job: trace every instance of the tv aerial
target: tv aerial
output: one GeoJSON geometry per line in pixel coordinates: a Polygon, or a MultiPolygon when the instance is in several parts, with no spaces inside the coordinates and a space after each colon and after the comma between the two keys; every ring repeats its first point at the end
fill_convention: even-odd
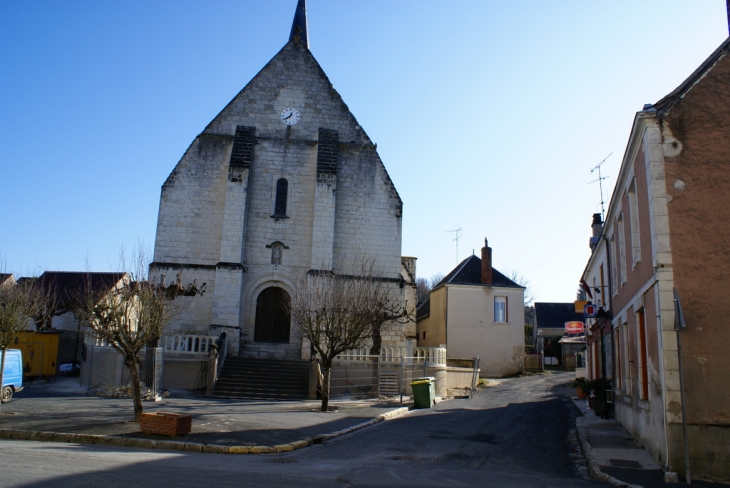
{"type": "Polygon", "coordinates": [[[445,232],[454,232],[456,237],[452,240],[456,243],[456,264],[460,263],[459,262],[458,255],[458,241],[461,236],[462,229],[460,226],[459,228],[447,231],[445,232]]]}
{"type": "Polygon", "coordinates": [[[605,221],[604,196],[602,185],[602,181],[608,178],[608,176],[602,176],[601,171],[601,167],[605,162],[612,154],[611,152],[609,155],[604,158],[604,159],[589,171],[592,173],[596,170],[598,170],[598,179],[589,182],[589,183],[599,182],[600,193],[601,197],[600,196],[601,211],[602,221],[605,221]]]}

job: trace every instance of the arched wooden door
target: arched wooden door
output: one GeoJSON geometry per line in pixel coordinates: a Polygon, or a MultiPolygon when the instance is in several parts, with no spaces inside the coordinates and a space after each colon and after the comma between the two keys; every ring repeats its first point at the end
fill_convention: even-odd
{"type": "Polygon", "coordinates": [[[283,289],[276,287],[271,287],[262,291],[257,299],[254,338],[254,342],[283,343],[288,343],[290,336],[290,319],[287,310],[290,299],[289,294],[283,289]]]}

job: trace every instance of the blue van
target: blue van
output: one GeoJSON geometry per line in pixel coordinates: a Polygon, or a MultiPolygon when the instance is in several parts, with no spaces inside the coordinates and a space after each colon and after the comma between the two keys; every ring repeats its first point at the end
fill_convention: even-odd
{"type": "MultiPolygon", "coordinates": [[[[8,402],[12,397],[14,392],[20,392],[23,388],[23,383],[22,354],[20,350],[14,349],[8,349],[5,361],[4,371],[2,381],[2,389],[0,395],[0,401],[4,403],[8,402]]],[[[2,359],[2,351],[0,351],[0,362],[2,359]]]]}

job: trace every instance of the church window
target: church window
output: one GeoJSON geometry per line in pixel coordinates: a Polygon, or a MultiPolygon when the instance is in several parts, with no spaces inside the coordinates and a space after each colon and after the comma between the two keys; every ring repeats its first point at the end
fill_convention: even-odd
{"type": "Polygon", "coordinates": [[[275,208],[274,213],[274,217],[285,217],[287,208],[288,185],[288,181],[284,178],[280,178],[277,182],[276,187],[275,208]]]}

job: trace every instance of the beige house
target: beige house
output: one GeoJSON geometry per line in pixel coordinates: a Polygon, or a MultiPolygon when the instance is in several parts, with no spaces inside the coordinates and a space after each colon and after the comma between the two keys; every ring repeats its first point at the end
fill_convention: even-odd
{"type": "Polygon", "coordinates": [[[431,291],[430,296],[417,310],[417,342],[419,347],[435,347],[446,344],[448,358],[470,358],[479,357],[482,376],[501,376],[515,373],[524,356],[524,293],[525,289],[492,267],[491,252],[485,238],[485,246],[482,250],[482,258],[473,255],[464,260],[453,270],[431,291]]]}

